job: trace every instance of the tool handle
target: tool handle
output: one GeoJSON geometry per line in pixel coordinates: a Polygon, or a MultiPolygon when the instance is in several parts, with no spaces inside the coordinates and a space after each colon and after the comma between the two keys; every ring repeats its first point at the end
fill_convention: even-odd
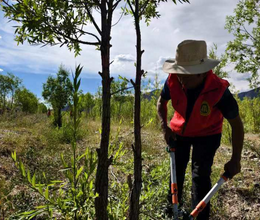
{"type": "Polygon", "coordinates": [[[175,152],[176,148],[177,145],[175,140],[171,137],[169,139],[168,147],[167,145],[166,150],[168,153],[175,152]]]}
{"type": "Polygon", "coordinates": [[[224,182],[225,182],[229,179],[230,179],[231,174],[230,176],[229,172],[225,171],[221,176],[221,177],[218,181],[212,188],[208,193],[200,202],[196,207],[191,213],[190,215],[190,219],[193,219],[198,216],[198,215],[206,206],[212,197],[218,190],[224,182]]]}
{"type": "Polygon", "coordinates": [[[171,137],[169,139],[169,147],[172,148],[176,148],[177,145],[175,140],[171,137]]]}
{"type": "Polygon", "coordinates": [[[229,172],[227,171],[225,171],[221,176],[226,182],[227,180],[232,178],[229,172]]]}

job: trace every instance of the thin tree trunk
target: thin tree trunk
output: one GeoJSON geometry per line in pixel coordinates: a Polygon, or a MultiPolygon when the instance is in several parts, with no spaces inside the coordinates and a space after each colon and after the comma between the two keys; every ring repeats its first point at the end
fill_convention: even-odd
{"type": "Polygon", "coordinates": [[[6,109],[6,97],[5,99],[6,95],[4,92],[3,99],[3,109],[4,113],[6,109]]]}
{"type": "Polygon", "coordinates": [[[58,127],[61,128],[62,126],[62,119],[61,108],[58,108],[58,119],[57,124],[58,122],[58,127]]]}
{"type": "Polygon", "coordinates": [[[97,149],[98,155],[98,163],[96,176],[95,189],[99,196],[95,200],[96,220],[107,220],[108,218],[107,208],[108,202],[108,168],[112,162],[112,158],[108,159],[108,153],[110,130],[110,102],[111,100],[110,87],[112,79],[110,77],[110,45],[111,19],[109,15],[109,11],[106,7],[106,0],[101,0],[101,13],[102,17],[101,20],[102,24],[101,51],[102,69],[102,73],[99,73],[102,77],[102,128],[100,148],[97,149]]]}
{"type": "Polygon", "coordinates": [[[13,105],[14,97],[14,91],[12,91],[12,95],[11,104],[11,111],[13,109],[13,105]]]}
{"type": "Polygon", "coordinates": [[[136,42],[137,40],[136,47],[137,60],[136,67],[136,80],[134,85],[135,91],[135,95],[134,118],[134,129],[135,143],[133,148],[134,154],[134,182],[130,197],[130,203],[129,220],[139,220],[140,207],[139,203],[141,191],[142,181],[142,159],[141,154],[142,150],[141,139],[141,124],[140,117],[141,105],[140,101],[141,89],[141,79],[142,75],[141,64],[141,58],[142,54],[141,47],[141,34],[138,14],[139,8],[138,9],[139,4],[139,0],[136,0],[135,11],[135,18],[136,38],[136,42]]]}

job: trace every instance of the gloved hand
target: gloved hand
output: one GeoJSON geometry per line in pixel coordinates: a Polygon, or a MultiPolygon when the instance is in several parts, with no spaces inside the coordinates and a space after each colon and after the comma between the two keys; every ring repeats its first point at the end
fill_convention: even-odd
{"type": "Polygon", "coordinates": [[[241,170],[241,164],[239,159],[233,159],[233,157],[230,161],[225,164],[224,169],[225,171],[229,173],[230,177],[228,178],[232,179],[233,177],[234,176],[240,172],[241,170]]]}
{"type": "Polygon", "coordinates": [[[167,125],[163,130],[164,138],[167,144],[169,145],[170,136],[173,140],[176,140],[176,135],[167,125]]]}

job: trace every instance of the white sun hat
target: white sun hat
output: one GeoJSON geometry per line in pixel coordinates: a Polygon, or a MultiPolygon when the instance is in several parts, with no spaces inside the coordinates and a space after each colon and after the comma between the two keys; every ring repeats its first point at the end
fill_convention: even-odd
{"type": "Polygon", "coordinates": [[[205,41],[201,40],[185,40],[179,44],[176,51],[176,55],[175,59],[170,59],[166,60],[163,66],[163,71],[167,73],[176,74],[199,74],[204,73],[212,69],[220,63],[220,60],[210,59],[207,56],[207,46],[205,41]]]}

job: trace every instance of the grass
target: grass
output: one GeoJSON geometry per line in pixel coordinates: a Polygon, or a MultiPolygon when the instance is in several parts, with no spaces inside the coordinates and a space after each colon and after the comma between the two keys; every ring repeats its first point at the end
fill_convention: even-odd
{"type": "MultiPolygon", "coordinates": [[[[59,130],[53,127],[50,119],[43,115],[20,115],[20,116],[8,118],[7,116],[0,119],[0,158],[1,162],[0,167],[0,219],[10,218],[19,210],[27,210],[32,207],[43,203],[44,201],[29,189],[19,175],[19,171],[15,168],[10,155],[15,149],[18,156],[31,171],[36,171],[38,178],[42,178],[42,172],[45,172],[47,179],[51,179],[64,178],[62,172],[58,172],[61,168],[60,155],[62,152],[68,161],[71,155],[71,146],[68,144],[70,132],[68,127],[59,130]]],[[[211,214],[213,219],[257,219],[260,214],[259,200],[260,196],[259,178],[260,174],[259,168],[260,164],[258,142],[254,139],[250,143],[245,141],[245,147],[243,151],[242,172],[229,181],[220,189],[218,193],[211,201],[212,207],[211,214]]],[[[142,208],[141,211],[141,219],[162,219],[161,214],[161,208],[165,205],[169,178],[169,161],[168,154],[165,150],[166,145],[163,140],[163,136],[157,127],[148,125],[142,129],[143,165],[143,189],[141,199],[142,208]]],[[[117,150],[121,156],[112,165],[109,169],[110,178],[109,209],[113,216],[113,219],[124,219],[127,214],[129,190],[127,180],[128,176],[133,174],[133,161],[132,144],[134,139],[133,132],[133,126],[123,122],[121,124],[116,121],[112,121],[111,130],[111,144],[114,150],[109,153],[115,155],[117,150]],[[121,145],[122,143],[122,149],[118,151],[121,145]]],[[[99,120],[95,121],[83,117],[81,127],[81,131],[78,137],[78,150],[83,153],[86,148],[95,149],[99,147],[100,141],[100,131],[101,124],[99,120]]],[[[222,145],[219,149],[216,154],[212,171],[212,180],[213,184],[217,181],[220,175],[223,171],[224,164],[228,161],[231,155],[231,147],[222,145]]],[[[190,211],[190,197],[191,177],[190,168],[187,168],[186,181],[184,187],[184,193],[185,207],[190,211]]],[[[70,118],[66,116],[64,117],[65,125],[70,118]]]]}

